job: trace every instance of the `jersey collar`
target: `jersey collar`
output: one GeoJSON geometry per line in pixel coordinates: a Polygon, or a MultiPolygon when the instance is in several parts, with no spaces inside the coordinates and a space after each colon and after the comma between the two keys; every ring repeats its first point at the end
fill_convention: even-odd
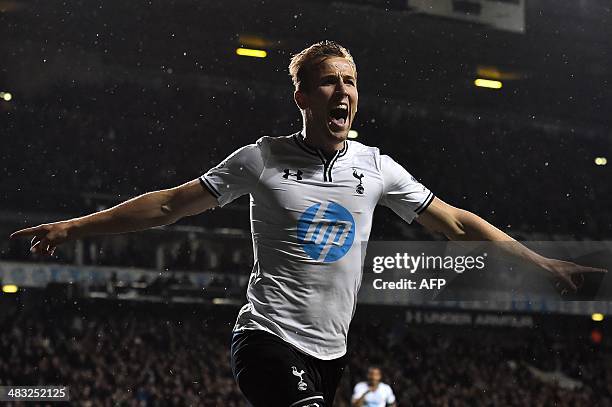
{"type": "Polygon", "coordinates": [[[305,141],[302,132],[299,132],[295,134],[294,133],[293,137],[296,143],[302,150],[311,155],[318,156],[321,160],[323,164],[327,166],[329,164],[335,162],[339,158],[347,154],[348,147],[349,143],[345,139],[343,147],[341,150],[337,150],[335,154],[331,157],[328,160],[323,153],[322,150],[308,146],[305,141]]]}

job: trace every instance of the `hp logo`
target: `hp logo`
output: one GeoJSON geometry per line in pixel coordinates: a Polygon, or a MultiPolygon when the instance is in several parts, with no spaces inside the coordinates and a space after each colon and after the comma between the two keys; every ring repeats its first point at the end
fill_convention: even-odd
{"type": "Polygon", "coordinates": [[[319,203],[311,206],[302,214],[298,222],[297,229],[297,237],[304,250],[312,259],[325,262],[333,262],[338,260],[344,256],[351,247],[354,240],[355,228],[355,223],[353,217],[349,211],[342,206],[333,202],[323,204],[319,203]]]}

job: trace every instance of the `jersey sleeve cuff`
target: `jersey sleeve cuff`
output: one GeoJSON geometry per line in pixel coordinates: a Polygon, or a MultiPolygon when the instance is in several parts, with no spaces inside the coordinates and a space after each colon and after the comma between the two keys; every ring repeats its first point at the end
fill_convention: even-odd
{"type": "Polygon", "coordinates": [[[221,195],[215,187],[205,176],[206,175],[203,175],[198,178],[202,187],[210,192],[214,197],[218,199],[221,195]]]}
{"type": "Polygon", "coordinates": [[[426,210],[429,205],[430,205],[434,198],[435,197],[431,191],[430,191],[425,200],[415,209],[415,214],[419,215],[426,210]]]}

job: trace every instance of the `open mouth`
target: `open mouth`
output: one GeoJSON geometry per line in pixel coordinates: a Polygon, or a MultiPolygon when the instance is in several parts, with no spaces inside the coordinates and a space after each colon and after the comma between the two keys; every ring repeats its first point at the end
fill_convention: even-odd
{"type": "Polygon", "coordinates": [[[329,123],[333,130],[341,130],[345,128],[348,122],[348,113],[349,115],[348,104],[342,103],[336,106],[335,106],[330,109],[329,118],[329,123]]]}

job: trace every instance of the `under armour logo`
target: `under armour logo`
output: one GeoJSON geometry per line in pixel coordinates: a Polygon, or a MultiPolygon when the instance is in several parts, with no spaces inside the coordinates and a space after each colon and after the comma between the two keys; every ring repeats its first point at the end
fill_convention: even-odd
{"type": "Polygon", "coordinates": [[[356,192],[359,194],[363,194],[364,192],[364,188],[362,182],[362,178],[364,177],[364,173],[358,174],[356,169],[353,169],[353,176],[357,179],[359,180],[359,184],[356,187],[356,192]]]}
{"type": "Polygon", "coordinates": [[[292,173],[291,174],[290,169],[284,169],[284,173],[283,177],[284,179],[288,179],[291,175],[292,176],[296,177],[296,180],[302,180],[303,171],[302,173],[302,171],[298,169],[296,173],[292,173]]]}
{"type": "Polygon", "coordinates": [[[307,389],[307,383],[303,381],[302,377],[305,373],[304,369],[299,372],[298,372],[296,367],[292,365],[292,374],[300,379],[297,386],[298,390],[303,391],[307,389]]]}

